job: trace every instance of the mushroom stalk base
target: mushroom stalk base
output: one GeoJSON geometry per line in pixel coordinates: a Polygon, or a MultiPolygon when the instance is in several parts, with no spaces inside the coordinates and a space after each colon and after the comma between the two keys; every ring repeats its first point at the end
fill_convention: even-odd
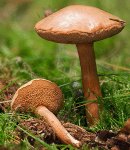
{"type": "MultiPolygon", "coordinates": [[[[82,80],[84,92],[84,95],[86,99],[86,101],[96,99],[96,95],[102,97],[98,76],[97,71],[95,59],[94,49],[93,47],[93,43],[90,43],[86,44],[76,44],[78,52],[80,61],[82,76],[82,80]]],[[[98,101],[87,104],[87,108],[86,113],[88,123],[91,124],[95,125],[99,120],[98,103],[96,102],[98,101]]]]}
{"type": "Polygon", "coordinates": [[[39,106],[38,108],[37,106],[37,110],[36,108],[38,114],[41,116],[43,116],[44,120],[52,127],[57,136],[63,143],[68,145],[69,144],[74,147],[79,148],[81,146],[81,142],[80,142],[72,137],[62,125],[55,115],[51,112],[45,107],[43,106],[39,106]]]}

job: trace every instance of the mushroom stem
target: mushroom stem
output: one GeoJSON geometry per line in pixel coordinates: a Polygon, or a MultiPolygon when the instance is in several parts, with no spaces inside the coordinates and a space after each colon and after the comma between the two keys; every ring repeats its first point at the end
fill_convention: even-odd
{"type": "MultiPolygon", "coordinates": [[[[95,59],[94,49],[93,47],[93,43],[90,43],[86,44],[76,44],[78,52],[80,61],[82,76],[82,80],[84,92],[84,95],[86,99],[86,101],[96,99],[96,95],[102,97],[98,76],[97,71],[95,59]]],[[[99,120],[98,103],[96,102],[98,101],[87,104],[87,108],[86,113],[88,123],[95,125],[99,120]],[[91,116],[92,114],[92,118],[91,116]]]]}
{"type": "Polygon", "coordinates": [[[55,115],[51,112],[44,106],[39,106],[38,108],[37,106],[37,110],[36,108],[38,114],[41,116],[43,116],[45,121],[52,127],[57,136],[63,143],[68,145],[69,144],[74,147],[79,148],[81,146],[81,142],[80,142],[72,137],[62,125],[55,115]]]}

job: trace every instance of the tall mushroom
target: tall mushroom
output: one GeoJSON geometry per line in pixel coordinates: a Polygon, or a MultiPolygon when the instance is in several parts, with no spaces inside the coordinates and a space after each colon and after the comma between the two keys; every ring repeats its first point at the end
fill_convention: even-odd
{"type": "MultiPolygon", "coordinates": [[[[94,49],[93,44],[94,46],[94,42],[110,37],[120,32],[125,26],[126,22],[113,15],[94,7],[81,5],[73,5],[64,8],[54,13],[38,22],[35,26],[35,29],[38,34],[38,35],[47,40],[59,43],[73,44],[77,44],[76,45],[78,52],[80,61],[82,76],[82,80],[85,98],[88,100],[96,99],[96,95],[100,97],[102,97],[99,82],[96,66],[95,60],[94,49]],[[90,92],[88,92],[88,88],[90,92]]],[[[88,104],[87,103],[87,108],[86,113],[87,119],[90,124],[95,124],[97,123],[99,119],[98,106],[97,102],[93,102],[88,104]]]]}
{"type": "Polygon", "coordinates": [[[56,110],[60,110],[63,105],[63,97],[62,93],[60,89],[56,84],[51,82],[47,80],[41,79],[34,79],[25,84],[18,89],[14,95],[14,96],[11,103],[11,109],[16,111],[20,109],[23,112],[27,112],[29,108],[31,111],[35,111],[32,109],[36,108],[37,113],[42,116],[43,116],[44,120],[52,127],[56,134],[59,139],[65,144],[69,144],[77,148],[81,147],[81,143],[77,140],[72,137],[66,130],[62,125],[55,115],[53,114],[56,110]]]}

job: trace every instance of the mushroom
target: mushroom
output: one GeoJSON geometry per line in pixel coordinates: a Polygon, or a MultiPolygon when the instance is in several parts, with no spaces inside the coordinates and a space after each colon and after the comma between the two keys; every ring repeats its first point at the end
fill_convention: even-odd
{"type": "Polygon", "coordinates": [[[129,133],[130,135],[130,117],[125,123],[125,124],[121,130],[122,133],[129,133]]]}
{"type": "Polygon", "coordinates": [[[44,16],[47,17],[53,13],[51,9],[48,9],[44,11],[44,16]]]}
{"type": "Polygon", "coordinates": [[[18,89],[14,95],[14,96],[11,103],[11,109],[16,111],[19,109],[23,112],[27,112],[29,108],[32,112],[34,112],[34,108],[36,108],[36,112],[41,116],[43,116],[44,120],[52,127],[56,134],[59,139],[65,144],[69,144],[77,148],[81,147],[81,143],[69,134],[57,118],[53,113],[57,110],[59,111],[63,105],[63,96],[61,91],[59,87],[54,83],[44,79],[34,79],[25,84],[18,89]]]}
{"type": "MultiPolygon", "coordinates": [[[[120,32],[125,26],[126,22],[113,15],[94,7],[81,5],[73,5],[64,8],[54,13],[38,22],[35,26],[35,29],[38,35],[47,40],[59,43],[73,44],[77,44],[76,45],[78,52],[80,61],[82,76],[82,80],[84,92],[84,98],[85,96],[86,100],[92,100],[98,98],[95,96],[102,97],[97,71],[94,52],[94,42],[99,41],[112,36],[120,32]]],[[[87,120],[89,124],[96,124],[99,120],[99,116],[98,105],[97,101],[89,103],[86,103],[87,107],[86,112],[87,120]]]]}

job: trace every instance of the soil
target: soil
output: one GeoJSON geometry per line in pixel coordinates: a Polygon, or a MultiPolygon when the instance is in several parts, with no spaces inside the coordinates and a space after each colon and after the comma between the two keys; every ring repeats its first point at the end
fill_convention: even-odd
{"type": "MultiPolygon", "coordinates": [[[[101,149],[103,148],[107,150],[130,150],[130,134],[126,133],[118,132],[114,132],[106,130],[100,130],[96,133],[94,133],[87,131],[83,128],[76,125],[72,124],[68,122],[62,122],[63,125],[70,134],[76,139],[80,141],[81,141],[82,145],[84,145],[84,144],[91,148],[97,148],[101,149]]],[[[55,143],[56,144],[63,144],[57,137],[55,133],[51,127],[43,120],[41,120],[38,118],[31,118],[27,120],[23,119],[21,119],[18,115],[18,124],[21,128],[25,129],[26,128],[27,129],[35,135],[36,137],[40,137],[40,139],[49,144],[55,143]]],[[[18,89],[18,85],[16,83],[12,85],[4,90],[0,96],[0,101],[4,101],[11,100],[13,96],[15,91],[18,89]]],[[[16,128],[14,134],[16,135],[15,144],[18,145],[20,144],[20,140],[21,142],[27,135],[28,140],[32,147],[32,150],[35,143],[35,139],[34,139],[18,128],[16,128]]],[[[0,112],[4,112],[10,109],[10,103],[4,103],[0,104],[0,112]]],[[[8,85],[5,81],[0,79],[0,89],[1,89],[7,85],[8,85]]],[[[45,150],[46,149],[42,147],[38,148],[42,150],[44,149],[45,150]]],[[[2,147],[2,149],[8,149],[6,148],[2,147]]]]}
{"type": "MultiPolygon", "coordinates": [[[[0,93],[0,102],[2,102],[12,100],[14,94],[18,88],[18,84],[16,83],[14,83],[14,84],[8,87],[0,93]]],[[[6,110],[6,112],[10,110],[10,102],[6,103],[1,103],[0,106],[0,112],[5,112],[6,110]]],[[[5,81],[6,80],[1,79],[0,80],[0,90],[6,86],[9,84],[5,81]]]]}
{"type": "MultiPolygon", "coordinates": [[[[130,148],[130,134],[123,133],[119,132],[114,132],[106,130],[100,130],[96,133],[89,132],[87,131],[83,128],[76,125],[72,124],[68,122],[66,123],[62,122],[62,124],[71,135],[76,139],[80,141],[81,141],[82,145],[84,145],[84,144],[91,148],[99,148],[99,149],[103,148],[107,150],[129,150],[130,148]]],[[[22,120],[20,117],[19,119],[19,123],[18,125],[23,128],[23,126],[29,130],[31,132],[37,137],[40,137],[41,139],[42,140],[49,144],[55,143],[56,144],[63,144],[57,137],[55,133],[51,127],[45,121],[31,118],[27,120],[22,120]]],[[[28,135],[18,128],[16,128],[16,130],[15,134],[22,139],[24,139],[25,136],[27,136],[28,140],[32,146],[34,145],[35,141],[33,138],[28,135]]]]}

